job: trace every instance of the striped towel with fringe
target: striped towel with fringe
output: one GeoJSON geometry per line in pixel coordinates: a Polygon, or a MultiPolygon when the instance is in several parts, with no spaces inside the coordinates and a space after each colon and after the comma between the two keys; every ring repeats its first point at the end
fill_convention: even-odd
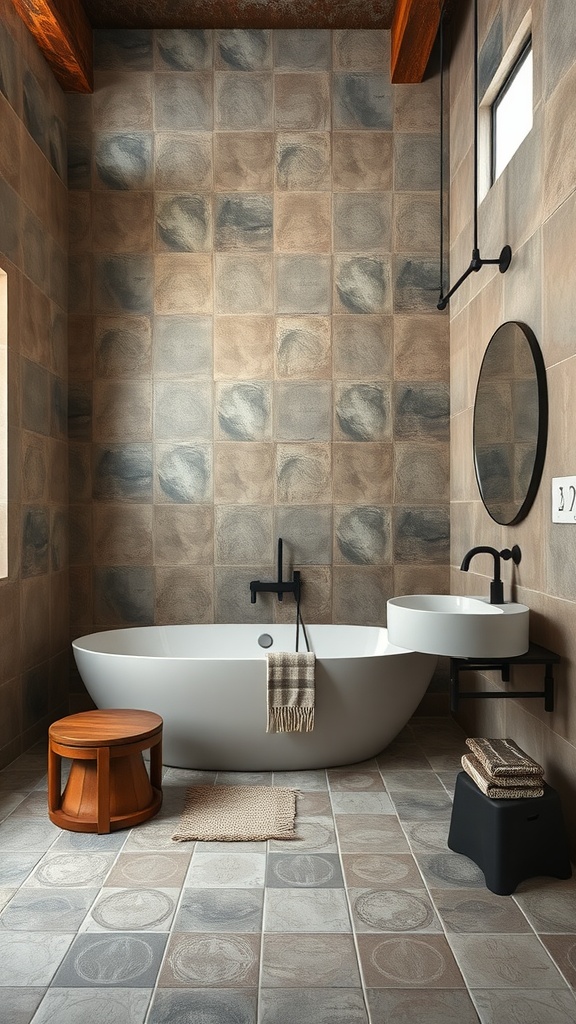
{"type": "Polygon", "coordinates": [[[505,776],[495,777],[490,775],[477,757],[472,753],[463,755],[461,759],[462,767],[486,796],[492,799],[508,799],[535,798],[543,796],[544,791],[542,783],[542,777],[536,776],[505,776]]]}
{"type": "Polygon", "coordinates": [[[310,652],[287,652],[280,651],[267,653],[267,732],[313,731],[314,726],[315,694],[315,655],[310,652]]]}

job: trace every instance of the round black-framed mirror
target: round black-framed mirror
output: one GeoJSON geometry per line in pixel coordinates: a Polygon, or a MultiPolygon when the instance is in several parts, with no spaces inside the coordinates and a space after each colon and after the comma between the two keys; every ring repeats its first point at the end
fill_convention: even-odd
{"type": "Polygon", "coordinates": [[[536,338],[530,327],[520,321],[507,321],[495,331],[486,349],[480,369],[474,407],[473,430],[473,447],[476,478],[483,503],[491,518],[501,525],[512,525],[522,520],[528,513],[536,495],[542,474],[546,451],[548,420],[548,401],[545,364],[536,338]]]}

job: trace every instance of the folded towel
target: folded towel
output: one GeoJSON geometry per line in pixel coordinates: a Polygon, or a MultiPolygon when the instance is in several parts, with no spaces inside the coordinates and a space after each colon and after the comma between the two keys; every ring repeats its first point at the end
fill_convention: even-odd
{"type": "Polygon", "coordinates": [[[267,732],[310,731],[314,728],[315,682],[315,654],[308,652],[292,653],[280,651],[267,653],[267,705],[268,715],[267,732]]]}
{"type": "Polygon", "coordinates": [[[539,797],[543,796],[542,779],[536,776],[509,778],[501,777],[494,781],[494,777],[489,775],[481,763],[473,754],[468,755],[464,754],[461,759],[462,767],[486,796],[493,799],[515,799],[539,797]]]}
{"type": "Polygon", "coordinates": [[[510,738],[468,738],[465,743],[484,767],[488,774],[496,778],[503,775],[511,777],[532,775],[542,777],[544,773],[543,768],[528,755],[510,738]]]}

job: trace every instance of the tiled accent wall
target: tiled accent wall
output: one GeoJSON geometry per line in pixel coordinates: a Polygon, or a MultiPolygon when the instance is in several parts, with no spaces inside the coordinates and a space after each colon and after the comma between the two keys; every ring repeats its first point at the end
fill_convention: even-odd
{"type": "Polygon", "coordinates": [[[44,734],[48,722],[67,710],[69,621],[68,604],[68,488],[66,399],[67,387],[67,209],[65,128],[66,102],[50,71],[10,3],[3,5],[0,15],[0,266],[8,277],[9,503],[9,576],[0,581],[0,765],[5,765],[44,734]]]}
{"type": "MultiPolygon", "coordinates": [[[[486,81],[488,68],[497,67],[531,7],[534,62],[534,128],[479,208],[479,237],[482,254],[491,257],[507,242],[513,249],[512,265],[504,276],[487,268],[472,276],[451,303],[452,435],[452,592],[487,592],[489,566],[476,559],[467,575],[457,570],[464,552],[474,544],[488,544],[499,548],[519,543],[523,559],[513,575],[515,598],[531,607],[531,639],[561,654],[562,662],[556,671],[556,711],[547,714],[540,700],[467,701],[462,719],[471,735],[509,735],[545,766],[547,780],[561,792],[564,811],[576,850],[576,630],[576,531],[569,525],[551,523],[551,478],[576,472],[576,454],[573,425],[576,384],[576,274],[573,255],[576,226],[576,21],[572,0],[480,4],[480,68],[486,81]],[[527,518],[517,526],[501,527],[491,520],[482,505],[475,482],[472,458],[472,421],[474,396],[480,363],[492,333],[500,323],[513,319],[525,321],[537,336],[545,359],[550,403],[548,446],[542,482],[534,505],[527,518]]],[[[451,148],[452,274],[454,278],[466,267],[471,249],[472,184],[472,4],[460,25],[459,39],[451,65],[451,148]]],[[[541,688],[542,670],[517,670],[511,684],[518,689],[541,688]]],[[[477,681],[482,687],[502,685],[493,674],[477,681]]],[[[507,565],[503,575],[511,580],[507,565]]]]}
{"type": "Polygon", "coordinates": [[[72,96],[69,109],[71,258],[70,399],[72,633],[128,624],[292,619],[294,606],[265,595],[250,605],[249,580],[275,578],[276,538],[284,537],[286,563],[303,570],[305,615],[309,622],[384,624],[387,598],[399,591],[447,588],[449,552],[448,319],[435,310],[438,286],[439,79],[416,86],[390,86],[388,31],[163,31],[96,32],[96,86],[93,96],[72,96]]]}

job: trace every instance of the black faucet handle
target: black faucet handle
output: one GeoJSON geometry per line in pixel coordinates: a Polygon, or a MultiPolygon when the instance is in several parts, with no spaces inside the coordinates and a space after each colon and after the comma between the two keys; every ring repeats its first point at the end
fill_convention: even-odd
{"type": "Polygon", "coordinates": [[[500,551],[500,555],[503,560],[512,560],[515,565],[519,564],[522,556],[520,547],[518,545],[514,545],[511,549],[507,548],[500,551]]]}

